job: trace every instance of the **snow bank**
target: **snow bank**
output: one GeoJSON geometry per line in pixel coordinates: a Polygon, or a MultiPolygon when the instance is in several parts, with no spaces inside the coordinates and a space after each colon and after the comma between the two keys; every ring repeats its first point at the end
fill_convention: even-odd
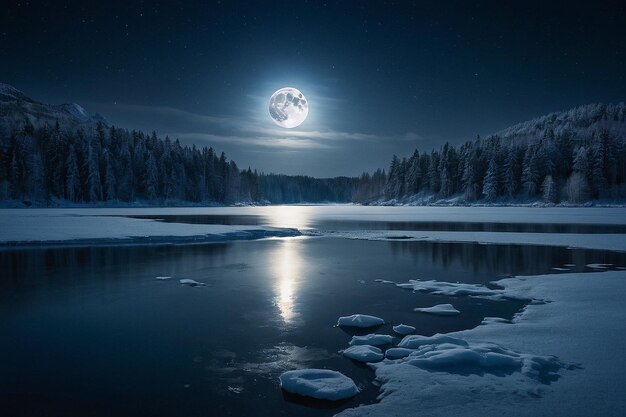
{"type": "Polygon", "coordinates": [[[400,325],[393,326],[393,330],[398,334],[403,335],[407,335],[412,333],[415,331],[415,327],[407,325],[402,324],[398,324],[400,325]]]}
{"type": "Polygon", "coordinates": [[[342,354],[347,357],[354,360],[362,362],[376,362],[381,361],[384,357],[382,350],[376,347],[368,345],[356,345],[358,346],[353,346],[343,351],[342,354]]]}
{"type": "Polygon", "coordinates": [[[303,369],[284,372],[279,378],[281,388],[287,392],[323,400],[336,401],[353,397],[359,393],[359,389],[351,379],[339,372],[323,369],[303,369]]]}
{"type": "Polygon", "coordinates": [[[486,319],[489,324],[457,333],[427,337],[415,335],[406,336],[398,345],[412,351],[402,359],[371,364],[381,385],[381,402],[343,411],[341,417],[380,417],[411,415],[418,409],[422,415],[437,416],[466,415],[504,415],[520,417],[531,415],[571,416],[576,415],[623,415],[626,405],[623,389],[626,384],[626,356],[626,335],[619,326],[626,321],[626,306],[623,302],[623,295],[626,291],[626,271],[610,271],[599,273],[569,273],[504,279],[498,282],[508,292],[535,299],[548,299],[549,303],[528,305],[510,324],[486,319]]]}
{"type": "Polygon", "coordinates": [[[196,281],[192,279],[181,279],[179,280],[180,284],[187,285],[193,287],[199,287],[206,286],[206,284],[201,282],[196,281]]]}
{"type": "Polygon", "coordinates": [[[493,290],[479,284],[455,283],[432,280],[425,281],[419,280],[409,280],[408,283],[395,284],[400,288],[411,289],[414,291],[418,291],[427,292],[432,294],[452,296],[470,296],[497,299],[505,297],[505,294],[503,290],[493,290]]]}
{"type": "Polygon", "coordinates": [[[349,343],[351,346],[362,345],[368,345],[377,346],[388,345],[393,343],[393,337],[389,335],[377,334],[370,334],[362,336],[353,336],[349,343]]]}
{"type": "Polygon", "coordinates": [[[439,304],[434,306],[425,308],[414,308],[414,311],[419,312],[437,315],[450,316],[459,315],[460,311],[454,308],[453,304],[439,304]]]}
{"type": "Polygon", "coordinates": [[[338,326],[350,327],[367,328],[381,325],[385,323],[383,319],[374,316],[361,314],[352,314],[354,315],[339,317],[337,325],[338,326]]]}

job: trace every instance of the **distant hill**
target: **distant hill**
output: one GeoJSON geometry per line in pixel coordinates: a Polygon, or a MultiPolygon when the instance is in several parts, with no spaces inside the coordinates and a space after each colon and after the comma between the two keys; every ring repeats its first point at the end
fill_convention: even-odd
{"type": "Polygon", "coordinates": [[[94,126],[99,122],[108,125],[107,119],[98,114],[90,115],[85,109],[78,104],[74,103],[70,103],[57,105],[41,103],[29,97],[21,91],[10,85],[0,83],[0,125],[8,130],[15,130],[21,128],[28,122],[35,127],[42,127],[46,125],[53,126],[57,121],[67,129],[74,128],[83,125],[90,125],[94,126]]]}
{"type": "Polygon", "coordinates": [[[551,129],[557,135],[569,134],[572,138],[581,140],[590,139],[593,132],[606,131],[617,139],[626,139],[626,106],[623,102],[618,104],[592,104],[580,106],[566,111],[556,112],[514,125],[496,133],[491,136],[498,136],[503,139],[521,141],[538,138],[542,136],[546,130],[551,129]]]}
{"type": "Polygon", "coordinates": [[[423,149],[415,151],[412,156],[403,158],[393,157],[384,182],[364,174],[360,179],[356,200],[365,203],[406,204],[431,204],[439,202],[446,204],[501,204],[533,202],[579,204],[594,200],[623,201],[626,197],[626,105],[620,104],[590,104],[566,111],[553,113],[509,127],[482,140],[468,141],[455,147],[447,143],[437,150],[423,149]]]}

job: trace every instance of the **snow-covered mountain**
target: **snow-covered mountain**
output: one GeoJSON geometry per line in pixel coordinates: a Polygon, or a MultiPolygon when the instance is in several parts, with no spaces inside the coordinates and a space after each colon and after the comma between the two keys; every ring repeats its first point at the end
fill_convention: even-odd
{"type": "Polygon", "coordinates": [[[71,103],[56,105],[47,104],[39,102],[29,97],[19,90],[10,85],[0,83],[0,126],[13,130],[22,126],[29,121],[33,126],[38,127],[46,125],[54,125],[58,119],[60,124],[67,128],[77,127],[81,125],[94,125],[100,122],[108,124],[106,120],[100,114],[91,115],[82,107],[75,103],[71,103]]]}
{"type": "Polygon", "coordinates": [[[598,132],[602,130],[607,130],[614,136],[623,140],[626,139],[626,106],[623,102],[618,104],[592,104],[580,106],[566,111],[556,112],[511,126],[494,134],[504,139],[520,141],[541,138],[547,129],[552,129],[556,135],[568,132],[576,139],[589,139],[593,132],[598,132]]]}

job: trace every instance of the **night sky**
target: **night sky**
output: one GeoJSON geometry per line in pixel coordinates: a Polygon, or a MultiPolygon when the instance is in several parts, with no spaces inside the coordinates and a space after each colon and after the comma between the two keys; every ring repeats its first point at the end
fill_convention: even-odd
{"type": "Polygon", "coordinates": [[[626,100],[626,2],[446,2],[288,1],[75,2],[4,2],[0,14],[0,82],[11,84],[37,100],[53,103],[78,102],[90,112],[100,112],[113,124],[180,138],[182,142],[213,146],[243,167],[249,166],[268,172],[322,176],[353,175],[387,165],[393,153],[406,156],[414,149],[429,150],[448,141],[456,143],[493,133],[512,124],[551,112],[595,102],[618,102],[626,100]],[[272,124],[266,106],[272,92],[285,86],[297,87],[309,98],[309,118],[297,129],[287,130],[272,124]]]}

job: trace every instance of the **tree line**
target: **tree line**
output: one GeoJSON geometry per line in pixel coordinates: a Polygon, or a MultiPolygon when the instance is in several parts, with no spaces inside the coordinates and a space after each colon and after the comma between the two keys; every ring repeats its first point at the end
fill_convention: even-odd
{"type": "Polygon", "coordinates": [[[616,199],[626,197],[626,143],[616,130],[598,129],[583,139],[567,129],[558,133],[548,126],[537,138],[522,141],[503,139],[498,136],[468,141],[456,147],[447,143],[438,150],[423,152],[417,150],[408,158],[393,157],[387,171],[381,169],[357,177],[318,178],[259,173],[251,168],[240,169],[235,162],[210,147],[183,146],[178,140],[99,124],[64,130],[58,122],[53,126],[34,127],[29,122],[14,130],[0,129],[0,200],[36,201],[51,204],[56,200],[84,203],[142,201],[160,205],[194,203],[234,204],[239,203],[306,203],[341,202],[371,203],[392,202],[434,202],[441,199],[465,202],[496,202],[535,201],[580,203],[595,199],[616,199]]]}
{"type": "Polygon", "coordinates": [[[17,130],[0,129],[0,200],[17,200],[29,203],[35,201],[49,204],[56,199],[78,203],[92,203],[112,201],[132,202],[140,200],[153,204],[202,203],[224,204],[266,202],[273,203],[323,202],[351,202],[356,178],[319,179],[303,176],[290,176],[258,173],[250,168],[240,170],[235,162],[227,159],[224,153],[218,154],[210,147],[183,146],[178,140],[160,139],[154,132],[150,134],[97,124],[79,128],[65,129],[57,123],[53,126],[36,127],[26,122],[17,130]]]}
{"type": "MultiPolygon", "coordinates": [[[[541,199],[546,202],[553,203],[565,201],[579,203],[594,199],[611,199],[626,197],[626,143],[615,134],[605,129],[594,131],[589,138],[581,139],[567,131],[557,134],[550,128],[546,128],[541,137],[521,142],[505,140],[496,135],[484,140],[468,141],[456,147],[447,143],[439,150],[421,153],[417,150],[408,158],[393,157],[384,187],[379,191],[381,199],[403,201],[422,196],[437,199],[450,199],[455,196],[462,201],[482,201],[486,202],[509,201],[535,201],[541,199]]],[[[372,179],[365,173],[360,180],[366,183],[372,179]]],[[[369,196],[361,201],[367,201],[373,197],[369,196]]]]}

